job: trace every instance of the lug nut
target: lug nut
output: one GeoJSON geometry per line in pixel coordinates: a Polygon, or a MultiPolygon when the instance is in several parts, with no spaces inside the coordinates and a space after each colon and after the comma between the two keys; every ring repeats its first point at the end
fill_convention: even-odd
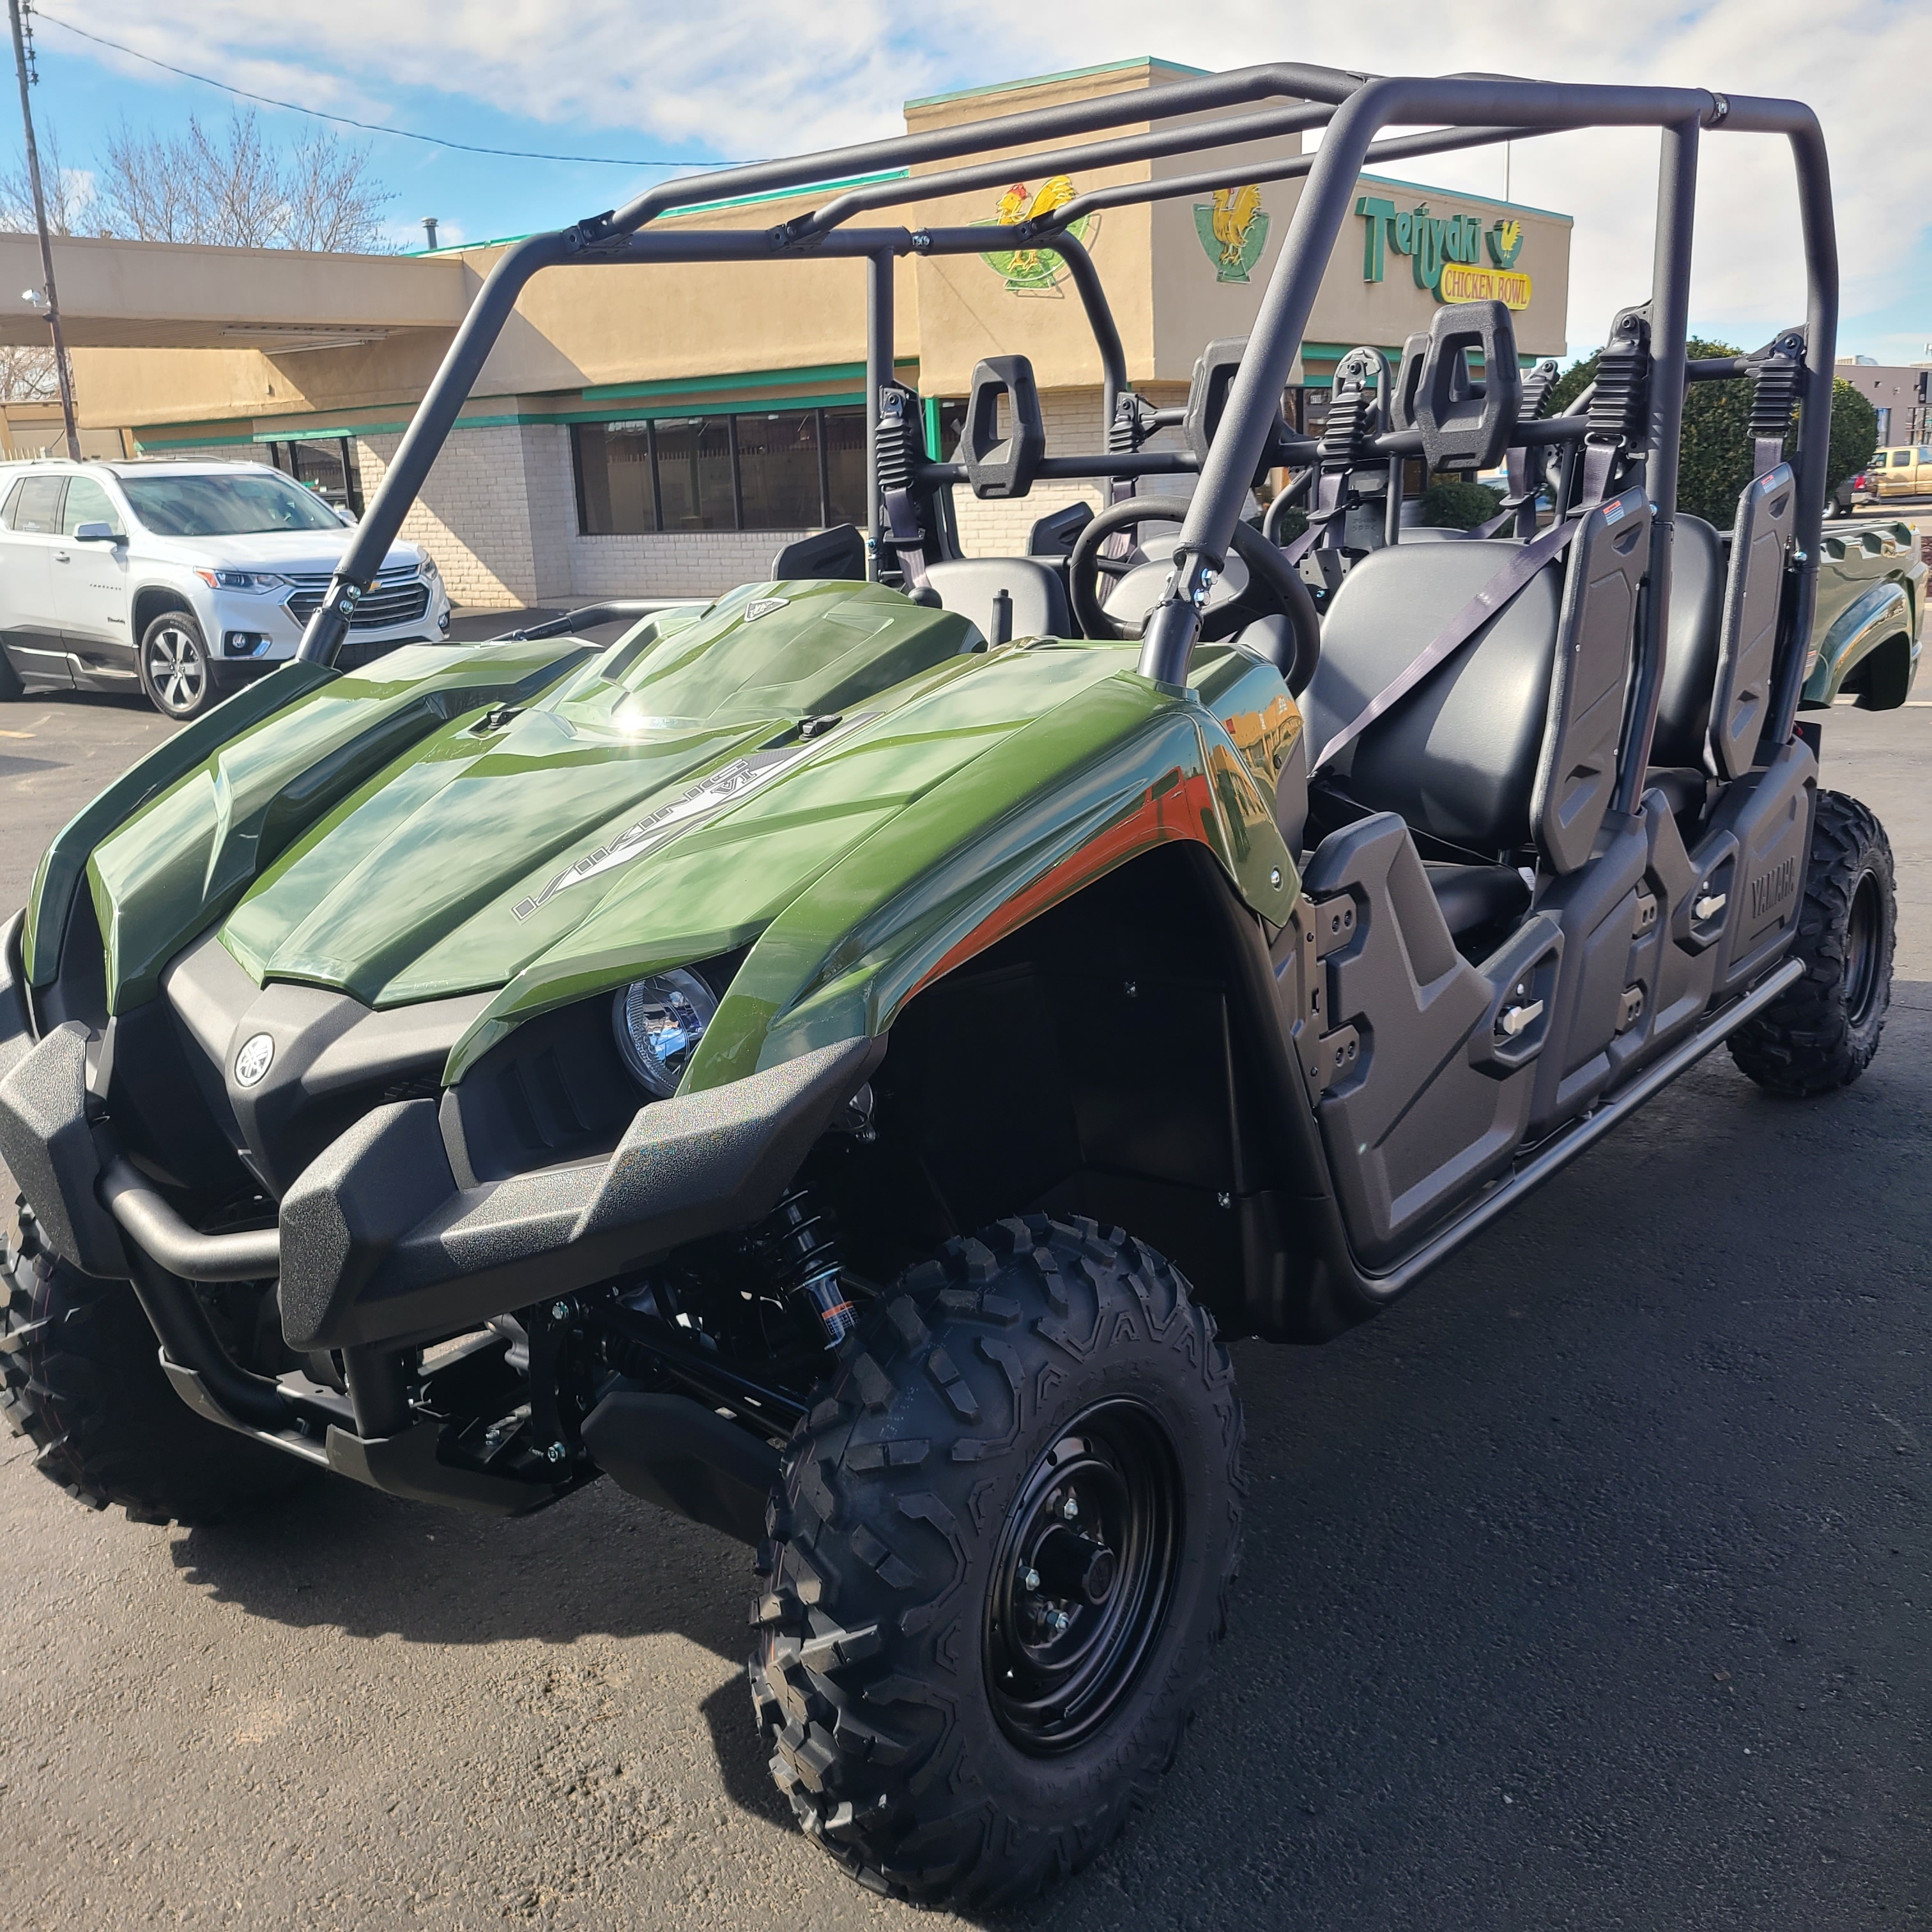
{"type": "Polygon", "coordinates": [[[1024,1590],[1030,1593],[1037,1592],[1040,1581],[1038,1572],[1030,1568],[1023,1572],[1019,1580],[1024,1590]]]}
{"type": "Polygon", "coordinates": [[[1076,1497],[1070,1492],[1066,1496],[1062,1505],[1060,1513],[1064,1520],[1071,1520],[1076,1519],[1079,1513],[1076,1497]]]}
{"type": "Polygon", "coordinates": [[[1071,1619],[1069,1613],[1063,1610],[1058,1610],[1051,1613],[1046,1620],[1055,1637],[1064,1634],[1070,1625],[1071,1619]]]}
{"type": "Polygon", "coordinates": [[[571,1312],[568,1303],[559,1301],[553,1305],[550,1312],[553,1320],[561,1322],[568,1319],[571,1312]]]}

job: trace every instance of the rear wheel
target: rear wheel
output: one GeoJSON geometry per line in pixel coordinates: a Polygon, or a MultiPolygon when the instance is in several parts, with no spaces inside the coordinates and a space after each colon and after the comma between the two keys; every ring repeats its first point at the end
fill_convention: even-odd
{"type": "Polygon", "coordinates": [[[1805,892],[1793,954],[1806,966],[1806,975],[1762,1015],[1730,1036],[1730,1050],[1739,1068],[1767,1090],[1796,1098],[1818,1094],[1848,1085],[1862,1074],[1876,1051],[1889,1003],[1897,917],[1892,854],[1882,825],[1867,806],[1845,794],[1822,790],[1818,794],[1805,892]]]}
{"type": "Polygon", "coordinates": [[[184,722],[200,716],[218,701],[212,662],[197,620],[189,610],[176,608],[160,612],[146,628],[140,646],[138,668],[142,688],[156,708],[170,718],[184,722]]]}
{"type": "Polygon", "coordinates": [[[97,1509],[118,1502],[136,1522],[207,1523],[232,1514],[304,1481],[308,1472],[301,1462],[198,1416],[180,1400],[160,1366],[157,1340],[128,1283],[87,1276],[68,1266],[43,1244],[30,1208],[21,1204],[21,1239],[0,1258],[0,1414],[34,1446],[35,1466],[71,1496],[97,1509]]]}
{"type": "Polygon", "coordinates": [[[761,1569],[752,1689],[776,1777],[804,1826],[863,1885],[908,1900],[977,1906],[1020,1899],[1092,1859],[1173,1760],[1211,1644],[1221,1635],[1240,1543],[1241,1416],[1228,1355],[1177,1270],[1122,1232],[1029,1216],[950,1244],[863,1324],[828,1390],[789,1445],[761,1569]]]}

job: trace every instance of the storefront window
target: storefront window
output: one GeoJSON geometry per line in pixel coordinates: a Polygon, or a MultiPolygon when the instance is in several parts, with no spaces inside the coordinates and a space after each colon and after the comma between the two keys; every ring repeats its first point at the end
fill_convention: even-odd
{"type": "Polygon", "coordinates": [[[737,524],[734,505],[730,422],[728,418],[660,421],[655,426],[657,470],[663,529],[668,532],[734,529],[737,524]]]}
{"type": "Polygon", "coordinates": [[[595,536],[706,530],[800,530],[865,519],[866,472],[864,412],[852,408],[577,424],[572,442],[581,533],[595,536]]]}
{"type": "Polygon", "coordinates": [[[850,522],[864,528],[869,520],[867,500],[868,475],[864,412],[861,409],[823,411],[828,496],[824,521],[826,526],[850,522]]]}
{"type": "Polygon", "coordinates": [[[802,528],[817,524],[822,502],[817,412],[806,412],[767,416],[740,416],[734,419],[736,431],[744,527],[749,530],[802,528]]]}
{"type": "Polygon", "coordinates": [[[315,491],[333,507],[345,509],[359,518],[364,508],[358,467],[352,438],[303,438],[266,444],[267,460],[278,470],[315,491]]]}
{"type": "Polygon", "coordinates": [[[587,534],[634,534],[655,532],[658,527],[648,422],[577,425],[574,432],[580,527],[587,534]]]}

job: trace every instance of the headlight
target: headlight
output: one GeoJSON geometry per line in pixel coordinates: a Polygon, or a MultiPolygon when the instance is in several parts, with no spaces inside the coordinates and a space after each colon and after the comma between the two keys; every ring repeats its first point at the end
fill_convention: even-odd
{"type": "Polygon", "coordinates": [[[425,555],[422,560],[419,567],[419,574],[424,580],[433,582],[438,578],[440,573],[433,558],[425,555]]]}
{"type": "Polygon", "coordinates": [[[688,970],[679,969],[640,980],[617,993],[614,1000],[613,1019],[617,1044],[628,1069],[648,1091],[661,1099],[672,1096],[692,1056],[717,1010],[718,999],[700,976],[688,970]]]}
{"type": "Polygon", "coordinates": [[[280,574],[240,570],[197,568],[195,574],[211,586],[232,591],[265,592],[285,586],[292,580],[280,574]]]}

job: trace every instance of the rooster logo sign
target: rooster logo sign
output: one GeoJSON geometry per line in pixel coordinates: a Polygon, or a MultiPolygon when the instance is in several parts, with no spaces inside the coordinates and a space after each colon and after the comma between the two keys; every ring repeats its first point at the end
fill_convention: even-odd
{"type": "MultiPolygon", "coordinates": [[[[1008,292],[1030,296],[1057,296],[1066,272],[1060,257],[1048,245],[1026,246],[987,252],[982,258],[1003,278],[1008,292]]],[[[1023,181],[1010,186],[1000,198],[991,224],[1007,227],[1040,218],[1059,209],[1075,199],[1076,190],[1070,178],[1062,174],[1046,180],[1036,191],[1023,181]]],[[[1090,244],[1099,226],[1098,214],[1090,213],[1066,224],[1064,232],[1082,244],[1090,244]]]]}
{"type": "Polygon", "coordinates": [[[1260,187],[1252,183],[1235,188],[1214,189],[1211,205],[1196,204],[1193,209],[1198,237],[1220,282],[1246,284],[1264,247],[1269,229],[1269,217],[1262,210],[1260,187]]]}

